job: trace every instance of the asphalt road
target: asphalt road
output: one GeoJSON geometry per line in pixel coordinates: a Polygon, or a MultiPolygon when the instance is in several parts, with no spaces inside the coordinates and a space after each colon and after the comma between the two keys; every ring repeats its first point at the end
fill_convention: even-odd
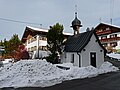
{"type": "MultiPolygon", "coordinates": [[[[43,88],[34,88],[30,87],[26,88],[16,88],[18,89],[10,88],[6,88],[0,89],[1,90],[120,90],[120,71],[116,72],[114,72],[101,75],[98,76],[93,78],[81,79],[74,80],[68,81],[66,81],[60,84],[49,87],[43,88]]],[[[112,61],[112,63],[113,63],[117,66],[119,67],[120,63],[120,62],[116,61],[112,61]]]]}
{"type": "Polygon", "coordinates": [[[116,59],[112,59],[108,57],[107,58],[106,56],[105,61],[108,61],[112,63],[112,64],[120,69],[120,61],[119,61],[116,59]]]}

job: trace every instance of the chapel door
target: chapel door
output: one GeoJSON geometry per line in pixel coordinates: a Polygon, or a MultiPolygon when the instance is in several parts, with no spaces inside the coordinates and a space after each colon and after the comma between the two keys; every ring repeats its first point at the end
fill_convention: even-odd
{"type": "Polygon", "coordinates": [[[91,65],[95,67],[96,67],[96,52],[91,52],[90,55],[91,65]]]}

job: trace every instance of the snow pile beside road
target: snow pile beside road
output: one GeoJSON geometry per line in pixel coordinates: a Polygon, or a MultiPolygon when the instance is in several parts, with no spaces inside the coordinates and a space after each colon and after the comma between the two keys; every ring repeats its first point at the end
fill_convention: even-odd
{"type": "Polygon", "coordinates": [[[4,66],[5,67],[0,68],[0,88],[5,87],[45,87],[54,85],[62,82],[66,80],[76,79],[81,78],[88,78],[96,76],[99,74],[105,73],[118,70],[118,69],[111,64],[107,62],[104,63],[100,68],[101,69],[94,68],[93,66],[83,67],[82,68],[76,67],[69,63],[70,64],[62,64],[62,66],[66,66],[70,68],[69,70],[63,70],[50,63],[49,63],[45,60],[22,60],[17,62],[13,64],[11,64],[11,63],[4,66]]]}
{"type": "Polygon", "coordinates": [[[9,65],[6,66],[0,69],[0,87],[17,87],[34,86],[38,86],[42,87],[54,85],[54,84],[59,83],[61,82],[60,77],[64,75],[62,75],[63,72],[58,68],[44,60],[22,60],[20,61],[19,61],[13,64],[9,65]]]}
{"type": "Polygon", "coordinates": [[[3,64],[7,64],[13,61],[12,59],[5,59],[3,62],[2,60],[3,64]]]}
{"type": "Polygon", "coordinates": [[[112,58],[119,59],[120,61],[120,54],[111,53],[109,54],[106,55],[112,58]]]}
{"type": "Polygon", "coordinates": [[[114,66],[109,62],[104,62],[99,69],[99,74],[105,73],[112,72],[119,70],[118,68],[114,66]]]}
{"type": "Polygon", "coordinates": [[[78,68],[80,67],[73,67],[69,69],[71,70],[68,70],[64,73],[66,73],[66,80],[69,80],[81,78],[93,77],[98,75],[98,73],[97,69],[92,66],[90,66],[86,67],[78,68]]]}

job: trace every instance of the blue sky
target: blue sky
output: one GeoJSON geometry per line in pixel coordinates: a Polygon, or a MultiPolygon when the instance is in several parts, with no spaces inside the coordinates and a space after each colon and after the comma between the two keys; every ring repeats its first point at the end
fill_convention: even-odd
{"type": "MultiPolygon", "coordinates": [[[[113,6],[114,6],[112,10],[113,10],[113,15],[112,13],[113,20],[113,24],[116,25],[120,26],[120,10],[119,8],[120,4],[120,0],[0,0],[0,18],[12,19],[13,20],[29,22],[33,23],[37,23],[42,24],[42,28],[49,28],[49,26],[53,25],[58,22],[64,25],[64,32],[69,32],[73,33],[72,29],[70,28],[72,20],[74,19],[75,7],[76,4],[77,6],[78,17],[81,21],[83,26],[81,29],[81,32],[86,31],[84,30],[88,27],[94,27],[99,24],[100,20],[99,20],[101,17],[101,21],[106,23],[110,23],[110,2],[113,1],[114,1],[113,6]]],[[[22,36],[26,26],[41,27],[40,25],[27,24],[11,22],[0,20],[0,40],[5,38],[9,40],[13,34],[18,34],[20,38],[20,40],[22,36]]]]}

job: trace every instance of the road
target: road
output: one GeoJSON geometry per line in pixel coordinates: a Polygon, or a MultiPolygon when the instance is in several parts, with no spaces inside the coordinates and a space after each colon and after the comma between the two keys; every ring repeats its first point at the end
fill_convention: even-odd
{"type": "MultiPolygon", "coordinates": [[[[116,71],[118,72],[114,72],[101,75],[98,76],[93,78],[81,79],[74,80],[68,81],[66,81],[60,84],[45,88],[29,88],[31,87],[25,88],[16,88],[18,89],[10,88],[6,88],[0,89],[1,90],[120,90],[120,71],[116,71]]],[[[112,61],[116,66],[118,66],[120,65],[120,62],[114,61],[116,62],[112,61]],[[117,62],[117,65],[116,64],[117,62]]]]}

